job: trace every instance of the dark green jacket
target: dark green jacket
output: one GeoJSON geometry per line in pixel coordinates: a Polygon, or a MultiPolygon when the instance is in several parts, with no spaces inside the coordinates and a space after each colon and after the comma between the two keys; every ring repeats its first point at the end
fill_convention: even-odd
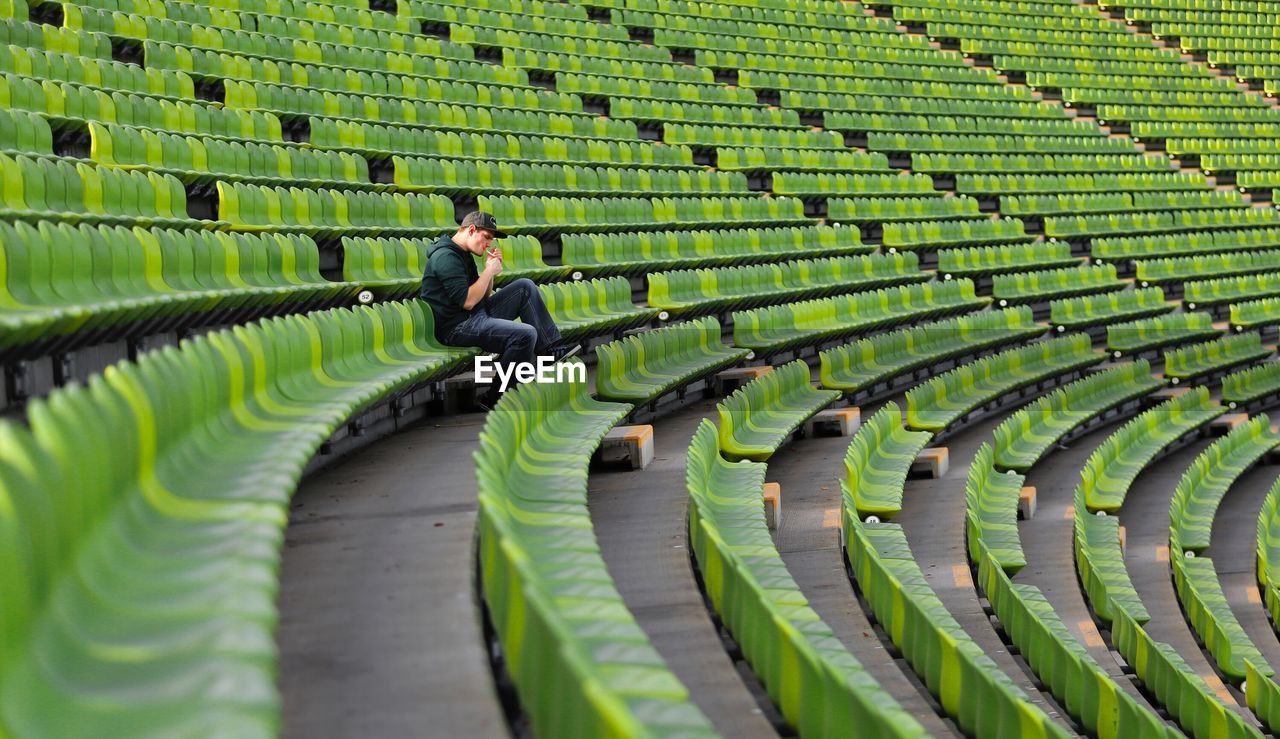
{"type": "Polygon", "coordinates": [[[470,311],[463,307],[469,287],[478,279],[479,274],[474,257],[454,242],[450,236],[443,236],[430,245],[419,296],[430,305],[434,317],[436,338],[444,342],[455,327],[460,324],[470,315],[470,311]]]}

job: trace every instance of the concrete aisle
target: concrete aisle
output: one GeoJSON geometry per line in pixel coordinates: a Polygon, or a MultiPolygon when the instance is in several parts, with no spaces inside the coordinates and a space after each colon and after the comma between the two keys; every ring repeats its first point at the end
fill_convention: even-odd
{"type": "MultiPolygon", "coordinates": [[[[784,522],[774,538],[790,572],[813,608],[880,685],[935,737],[963,737],[952,721],[939,716],[941,708],[904,660],[894,660],[877,634],[854,591],[843,562],[840,535],[841,488],[844,456],[851,438],[845,437],[802,439],[779,450],[770,461],[767,480],[781,484],[784,522]]],[[[868,414],[877,408],[867,407],[868,414]]]]}
{"type": "Polygon", "coordinates": [[[293,499],[286,537],[279,600],[280,687],[284,698],[285,737],[404,737],[409,736],[502,737],[509,733],[493,684],[474,593],[473,540],[477,506],[471,455],[484,417],[479,413],[431,420],[381,441],[305,481],[293,499]]]}
{"type": "Polygon", "coordinates": [[[668,665],[689,689],[691,697],[722,735],[738,738],[773,737],[778,736],[738,668],[749,671],[745,664],[736,666],[727,653],[696,582],[688,549],[686,488],[685,483],[686,451],[700,418],[714,413],[714,401],[706,400],[654,423],[655,459],[645,471],[591,470],[589,508],[605,561],[626,604],[668,665]]]}

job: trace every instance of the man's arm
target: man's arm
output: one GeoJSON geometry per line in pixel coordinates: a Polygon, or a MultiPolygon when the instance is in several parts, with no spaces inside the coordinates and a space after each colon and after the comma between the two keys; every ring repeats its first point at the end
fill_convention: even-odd
{"type": "Polygon", "coordinates": [[[488,264],[485,269],[480,273],[478,278],[468,289],[462,307],[467,310],[473,309],[475,305],[488,295],[492,286],[493,279],[496,273],[492,272],[488,264]]]}

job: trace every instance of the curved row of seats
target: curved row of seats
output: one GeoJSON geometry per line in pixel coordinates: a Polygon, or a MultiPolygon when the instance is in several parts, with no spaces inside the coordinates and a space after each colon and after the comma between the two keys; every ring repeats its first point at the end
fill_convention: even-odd
{"type": "Polygon", "coordinates": [[[6,503],[0,516],[0,579],[7,583],[0,637],[0,723],[17,735],[233,733],[239,736],[274,736],[279,732],[280,706],[275,684],[276,577],[289,500],[306,464],[328,437],[354,412],[443,374],[474,354],[435,345],[430,314],[415,301],[278,318],[207,335],[112,367],[83,386],[72,386],[29,403],[25,416],[29,429],[12,422],[0,423],[0,484],[6,503]]]}

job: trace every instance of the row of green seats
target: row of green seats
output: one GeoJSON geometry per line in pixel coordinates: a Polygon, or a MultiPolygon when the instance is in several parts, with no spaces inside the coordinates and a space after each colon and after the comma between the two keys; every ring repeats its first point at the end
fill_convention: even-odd
{"type": "Polygon", "coordinates": [[[226,79],[224,101],[228,107],[270,109],[286,113],[348,118],[367,117],[370,110],[394,109],[397,104],[431,102],[459,105],[568,114],[583,114],[581,99],[576,96],[535,88],[507,86],[430,78],[379,75],[377,79],[394,81],[385,92],[373,86],[356,86],[377,74],[348,72],[347,86],[328,89],[304,85],[226,79]]]}
{"type": "Polygon", "coordinates": [[[1142,259],[1135,262],[1136,277],[1144,285],[1165,282],[1181,282],[1193,279],[1202,279],[1226,276],[1280,271],[1280,251],[1265,251],[1261,252],[1229,252],[1160,259],[1142,259]]]}
{"type": "Polygon", "coordinates": [[[16,18],[0,24],[0,43],[25,47],[34,50],[52,51],[100,59],[112,59],[111,39],[104,34],[34,22],[27,22],[25,18],[16,18]]]}
{"type": "Polygon", "coordinates": [[[1005,42],[1025,42],[1029,44],[1073,44],[1104,47],[1133,47],[1140,52],[1153,51],[1147,47],[1149,42],[1134,35],[1113,31],[1110,24],[1103,24],[1103,32],[1086,31],[1074,28],[1041,27],[1039,18],[1023,21],[1024,26],[1011,25],[1018,22],[1004,15],[985,14],[981,17],[973,16],[974,23],[952,22],[927,22],[926,33],[932,38],[982,39],[993,39],[1005,42]]]}
{"type": "Polygon", "coordinates": [[[845,11],[842,7],[816,2],[806,4],[800,3],[793,6],[781,2],[771,6],[748,4],[709,2],[694,0],[627,0],[625,6],[619,5],[609,7],[621,7],[667,14],[693,15],[703,18],[715,18],[792,26],[810,26],[853,30],[892,31],[884,23],[856,11],[845,11]]]}
{"type": "Polygon", "coordinates": [[[887,249],[899,249],[921,250],[970,244],[984,244],[1006,242],[1028,242],[1034,240],[1034,236],[1026,233],[1024,223],[1015,218],[985,219],[978,220],[901,222],[888,222],[883,225],[882,242],[887,249]]]}
{"type": "MultiPolygon", "coordinates": [[[[444,5],[472,7],[487,10],[550,17],[584,20],[589,17],[584,6],[540,0],[478,0],[474,2],[459,2],[459,0],[398,0],[395,10],[399,16],[417,17],[434,7],[444,5]]],[[[238,0],[245,3],[250,0],[238,0]]]]}
{"type": "Polygon", "coordinates": [[[749,350],[730,347],[723,343],[721,326],[715,318],[710,316],[663,328],[644,332],[596,347],[597,369],[595,377],[596,395],[602,399],[643,405],[654,401],[669,392],[700,378],[743,361],[750,355],[749,350]]]}
{"type": "Polygon", "coordinates": [[[801,128],[799,114],[794,110],[753,105],[656,100],[616,97],[609,102],[609,116],[616,119],[627,119],[661,123],[672,122],[681,122],[725,126],[750,126],[784,128],[801,128]]]}
{"type": "Polygon", "coordinates": [[[1229,306],[1229,322],[1237,331],[1245,329],[1256,328],[1263,324],[1280,322],[1280,299],[1272,298],[1265,298],[1260,300],[1251,300],[1238,303],[1234,303],[1229,306]]]}
{"type": "Polygon", "coordinates": [[[1052,13],[1036,13],[1025,4],[1017,4],[1011,12],[993,8],[977,6],[962,7],[946,6],[923,6],[907,4],[894,6],[893,13],[894,19],[903,22],[949,22],[956,24],[992,25],[1007,28],[1079,31],[1101,34],[1113,31],[1114,27],[1110,20],[1097,15],[1083,14],[1072,14],[1066,9],[1052,13]]]}
{"type": "Polygon", "coordinates": [[[931,282],[737,312],[733,313],[733,345],[752,349],[760,356],[843,336],[925,319],[973,311],[988,304],[991,299],[975,295],[972,281],[962,279],[944,282],[931,282]]]}
{"type": "Polygon", "coordinates": [[[1256,580],[1262,595],[1264,604],[1273,624],[1280,622],[1280,560],[1280,478],[1270,488],[1259,513],[1257,524],[1256,549],[1256,580]]]}
{"type": "Polygon", "coordinates": [[[27,428],[9,420],[0,425],[0,486],[7,501],[0,519],[0,547],[15,555],[0,558],[0,579],[8,583],[2,639],[6,658],[0,677],[0,726],[6,734],[43,736],[216,734],[227,731],[242,737],[278,736],[281,723],[274,636],[281,546],[292,494],[320,445],[359,409],[447,374],[474,354],[468,350],[451,350],[434,343],[431,313],[415,302],[284,317],[201,336],[123,363],[26,405],[27,428]],[[91,675],[112,675],[108,682],[83,679],[91,675]]]}
{"type": "Polygon", "coordinates": [[[1018,531],[1019,505],[1025,479],[1024,475],[1010,470],[998,471],[994,465],[994,452],[991,443],[982,442],[969,468],[965,483],[965,527],[970,561],[980,562],[984,553],[991,558],[994,564],[1009,576],[1016,575],[1027,563],[1018,531]]]}
{"type": "MultiPolygon", "coordinates": [[[[228,8],[162,0],[91,0],[87,2],[74,2],[68,4],[190,24],[211,25],[233,30],[258,30],[259,13],[242,13],[243,8],[228,8]]],[[[398,33],[414,33],[414,28],[407,20],[384,14],[376,14],[353,8],[331,8],[327,14],[307,12],[309,7],[326,7],[304,2],[294,3],[276,3],[276,9],[283,12],[268,14],[274,17],[286,17],[332,24],[378,29],[398,33]]]]}
{"type": "Polygon", "coordinates": [[[437,25],[456,25],[494,29],[505,29],[514,31],[626,42],[630,40],[625,28],[596,22],[586,18],[566,18],[553,15],[547,16],[487,9],[453,6],[445,4],[417,3],[413,9],[413,17],[437,25]]]}
{"type": "Polygon", "coordinates": [[[690,48],[732,52],[776,54],[819,58],[830,55],[837,49],[843,49],[882,45],[884,34],[825,28],[800,28],[770,24],[750,24],[769,28],[764,35],[742,34],[740,22],[675,16],[649,15],[650,19],[662,19],[660,24],[652,27],[654,43],[667,48],[690,48]],[[676,25],[692,23],[713,27],[701,29],[663,27],[661,23],[676,25]]]}
{"type": "Polygon", "coordinates": [[[716,166],[721,171],[755,170],[833,171],[847,173],[868,172],[892,173],[886,154],[853,150],[819,149],[802,149],[765,147],[725,148],[716,148],[716,166]]]}
{"type": "Polygon", "coordinates": [[[998,34],[990,34],[983,38],[961,38],[961,52],[965,54],[981,54],[1002,55],[1002,60],[1007,64],[1010,57],[1041,57],[1064,58],[1086,63],[1092,60],[1156,63],[1182,68],[1185,75],[1195,73],[1177,55],[1168,50],[1141,46],[1125,47],[1091,43],[1092,39],[1077,38],[1075,34],[1070,34],[1065,38],[1029,41],[1024,39],[1005,38],[998,34]]]}
{"type": "Polygon", "coordinates": [[[1091,255],[1097,259],[1120,260],[1202,253],[1226,252],[1280,247],[1280,228],[1276,227],[1188,232],[1184,233],[1096,238],[1091,241],[1091,255]]]}
{"type": "Polygon", "coordinates": [[[186,183],[206,183],[216,180],[240,181],[268,185],[315,187],[339,186],[356,189],[372,189],[367,161],[361,156],[343,152],[323,151],[308,147],[249,142],[245,143],[167,133],[160,131],[89,122],[90,160],[104,167],[150,170],[172,175],[186,183]]]}
{"type": "Polygon", "coordinates": [[[884,690],[812,608],[788,572],[768,530],[761,502],[765,476],[764,463],[729,463],[720,455],[715,425],[703,418],[694,435],[688,453],[686,485],[689,497],[689,541],[709,600],[787,722],[803,736],[828,736],[855,727],[881,737],[913,737],[926,735],[925,729],[884,690]]]}
{"type": "MultiPolygon", "coordinates": [[[[824,115],[834,110],[951,117],[962,116],[993,119],[1051,119],[1065,117],[1061,109],[1038,102],[934,97],[926,93],[921,95],[850,94],[782,89],[780,93],[780,101],[783,106],[804,110],[813,110],[824,115]]],[[[807,65],[812,60],[803,60],[807,65]]]]}
{"type": "Polygon", "coordinates": [[[720,14],[703,15],[699,12],[693,14],[668,10],[633,9],[628,6],[611,10],[611,22],[617,25],[677,31],[701,32],[705,34],[738,36],[746,38],[763,37],[781,40],[808,41],[855,46],[864,45],[868,35],[883,36],[888,30],[871,19],[858,23],[856,17],[847,15],[829,16],[836,23],[832,25],[809,25],[781,24],[767,19],[716,17],[720,14]]]}
{"type": "MultiPolygon", "coordinates": [[[[522,385],[504,395],[486,420],[475,457],[479,494],[478,550],[480,587],[517,696],[533,730],[544,736],[664,735],[713,736],[712,727],[627,609],[605,565],[587,508],[587,470],[590,457],[608,431],[632,409],[629,404],[603,402],[590,398],[585,381],[522,385]]],[[[584,367],[576,362],[561,367],[584,367]]]]}
{"type": "Polygon", "coordinates": [[[36,155],[44,157],[54,157],[53,142],[53,132],[47,120],[42,115],[18,110],[0,110],[0,153],[12,155],[36,155]]]}
{"type": "MultiPolygon", "coordinates": [[[[343,255],[342,264],[344,280],[354,283],[380,297],[402,299],[418,294],[427,261],[428,250],[434,239],[430,237],[420,238],[390,237],[344,237],[341,242],[343,255]]],[[[503,271],[495,280],[499,284],[524,277],[538,281],[559,279],[568,276],[570,268],[565,266],[549,266],[543,260],[541,243],[531,236],[512,236],[502,241],[503,271]]],[[[477,256],[477,268],[483,269],[482,260],[477,256]]]]}
{"type": "Polygon", "coordinates": [[[1280,296],[1280,274],[1272,273],[1265,273],[1188,282],[1184,283],[1183,299],[1188,309],[1194,310],[1198,307],[1205,307],[1280,296]]]}
{"type": "Polygon", "coordinates": [[[920,115],[908,115],[868,112],[831,111],[824,115],[824,127],[835,130],[917,133],[1008,135],[1027,136],[1102,136],[1101,130],[1091,123],[1068,118],[1059,119],[1055,118],[998,118],[990,119],[960,116],[943,118],[920,115]]]}
{"type": "Polygon", "coordinates": [[[1041,304],[1048,301],[1081,295],[1121,290],[1129,285],[1129,281],[1117,276],[1116,266],[1109,264],[1096,264],[1050,270],[997,274],[992,277],[992,296],[1000,306],[1028,303],[1041,304]]]}
{"type": "Polygon", "coordinates": [[[879,334],[820,352],[820,377],[823,387],[854,395],[887,386],[901,376],[920,372],[931,373],[942,363],[997,347],[1021,343],[1044,333],[1045,327],[1034,322],[1030,308],[1023,307],[976,313],[879,334]]]}
{"type": "Polygon", "coordinates": [[[24,156],[12,157],[0,154],[0,218],[7,220],[47,220],[72,223],[97,223],[148,226],[192,226],[201,224],[188,218],[185,188],[176,178],[151,172],[135,172],[94,166],[69,160],[35,159],[24,156]]]}
{"type": "Polygon", "coordinates": [[[232,234],[193,230],[129,229],[120,227],[58,224],[43,220],[37,224],[0,224],[0,270],[8,279],[0,282],[0,337],[0,355],[32,356],[43,348],[85,345],[105,336],[121,338],[142,334],[162,324],[167,331],[207,323],[243,322],[271,314],[325,308],[353,298],[359,286],[348,282],[328,282],[319,273],[319,250],[308,237],[232,234]]]}
{"type": "Polygon", "coordinates": [[[1135,120],[1130,122],[1130,133],[1134,138],[1149,139],[1179,139],[1182,151],[1193,152],[1206,148],[1196,139],[1222,139],[1238,137],[1256,136],[1274,139],[1280,131],[1280,126],[1271,123],[1257,122],[1238,123],[1218,121],[1172,121],[1156,118],[1152,120],[1135,120]]]}
{"type": "Polygon", "coordinates": [[[1187,733],[1197,739],[1204,737],[1261,737],[1261,733],[1222,701],[1199,674],[1189,666],[1177,650],[1165,643],[1155,641],[1127,611],[1120,610],[1112,624],[1112,638],[1117,650],[1134,669],[1139,678],[1170,711],[1187,733]]]}
{"type": "Polygon", "coordinates": [[[760,128],[756,127],[702,125],[683,123],[663,123],[663,142],[669,145],[682,145],[709,147],[746,147],[812,149],[843,149],[844,141],[841,135],[834,131],[760,128]]]}
{"type": "Polygon", "coordinates": [[[1205,208],[1246,207],[1246,203],[1239,191],[1205,190],[1187,190],[1183,191],[1149,192],[1068,193],[1020,195],[1000,195],[999,210],[1010,215],[1052,215],[1140,210],[1175,210],[1205,208]]]}
{"type": "Polygon", "coordinates": [[[1223,333],[1214,325],[1212,316],[1206,312],[1184,312],[1163,315],[1107,325],[1107,349],[1116,357],[1147,352],[1175,344],[1181,344],[1216,337],[1223,333]]]}
{"type": "Polygon", "coordinates": [[[1044,219],[1045,234],[1049,236],[1066,237],[1078,237],[1099,235],[1122,234],[1146,231],[1184,231],[1211,228],[1241,228],[1267,225],[1280,222],[1280,211],[1270,208],[1247,208],[1205,209],[1156,212],[1138,212],[1092,215],[1050,216],[1044,219]]]}
{"type": "Polygon", "coordinates": [[[748,459],[763,462],[771,457],[784,440],[811,416],[841,396],[839,391],[816,389],[810,381],[810,368],[802,359],[772,369],[740,388],[716,406],[719,421],[718,444],[720,451],[731,460],[748,459]]]}
{"type": "MultiPolygon", "coordinates": [[[[965,196],[939,197],[894,196],[890,197],[868,197],[846,198],[834,197],[827,200],[827,218],[835,223],[852,222],[866,222],[923,221],[925,226],[944,219],[968,219],[982,217],[978,200],[965,196]]],[[[816,195],[843,192],[859,192],[857,187],[848,190],[826,191],[817,190],[816,195]]]]}
{"type": "Polygon", "coordinates": [[[1244,167],[1237,166],[1236,183],[1237,187],[1246,190],[1259,190],[1272,189],[1273,199],[1275,195],[1275,188],[1280,187],[1280,164],[1268,163],[1268,167],[1274,168],[1263,171],[1238,171],[1244,167]]]}
{"type": "Polygon", "coordinates": [[[779,171],[772,174],[772,190],[779,195],[818,196],[825,197],[829,195],[854,194],[861,196],[881,195],[894,196],[917,196],[938,197],[942,194],[934,189],[932,177],[925,175],[902,173],[874,173],[860,174],[791,172],[779,171]]]}
{"type": "MultiPolygon", "coordinates": [[[[808,55],[796,56],[789,53],[799,45],[814,46],[803,42],[774,41],[766,38],[751,39],[750,50],[732,50],[724,47],[729,45],[724,37],[715,38],[717,48],[702,47],[695,50],[694,63],[700,66],[730,70],[749,69],[760,72],[782,72],[854,77],[864,76],[868,64],[889,63],[897,66],[912,64],[922,67],[956,67],[955,55],[940,54],[931,49],[916,49],[868,45],[842,47],[846,56],[855,56],[856,61],[840,56],[808,55]]],[[[900,36],[903,41],[912,38],[900,36]]]]}
{"type": "Polygon", "coordinates": [[[764,72],[742,69],[739,73],[738,85],[755,89],[786,89],[794,92],[859,93],[964,99],[983,101],[1029,101],[1033,99],[1026,90],[993,82],[989,84],[955,82],[914,78],[900,79],[882,79],[871,77],[852,77],[836,75],[820,75],[801,72],[764,72]]]}
{"type": "Polygon", "coordinates": [[[457,227],[452,201],[442,196],[329,189],[308,189],[260,186],[218,181],[217,186],[219,220],[233,230],[302,232],[317,235],[405,235],[440,232],[457,227]]]}
{"type": "Polygon", "coordinates": [[[451,43],[470,48],[475,46],[504,47],[534,51],[580,55],[646,62],[671,63],[671,54],[666,48],[629,41],[615,41],[586,37],[545,34],[494,28],[488,28],[454,23],[449,26],[449,35],[451,43]]]}
{"type": "Polygon", "coordinates": [[[748,190],[745,174],[705,170],[628,168],[617,166],[595,167],[553,164],[473,160],[407,158],[396,156],[393,160],[393,183],[400,191],[437,192],[453,195],[476,195],[488,193],[527,193],[541,195],[595,195],[606,194],[619,196],[747,194],[748,190]]]}
{"type": "Polygon", "coordinates": [[[1175,384],[1182,382],[1192,382],[1203,376],[1242,364],[1252,363],[1267,357],[1273,353],[1273,347],[1263,345],[1259,333],[1248,332],[1165,351],[1165,376],[1175,384]]]}
{"type": "Polygon", "coordinates": [[[1173,738],[1182,735],[1123,690],[1109,673],[1095,661],[1062,620],[1042,591],[1035,586],[1013,582],[991,555],[984,541],[978,541],[978,581],[1003,629],[1025,657],[1032,668],[1071,715],[1083,724],[1087,732],[1103,739],[1123,739],[1129,737],[1145,737],[1149,739],[1173,738]]]}
{"type": "Polygon", "coordinates": [[[548,134],[507,134],[465,130],[444,130],[317,118],[309,118],[309,144],[317,148],[350,150],[363,153],[372,158],[388,158],[395,155],[441,157],[453,159],[508,160],[523,162],[542,161],[583,165],[611,165],[651,168],[694,168],[691,149],[683,146],[656,146],[648,142],[637,141],[573,138],[548,134]]]}
{"type": "Polygon", "coordinates": [[[1169,172],[1174,170],[1175,166],[1170,159],[1162,155],[1125,154],[1107,153],[1075,154],[994,153],[984,154],[932,152],[916,152],[911,154],[911,168],[912,172],[973,174],[980,173],[1004,173],[1027,174],[1060,172],[1064,174],[1169,172]]]}
{"type": "Polygon", "coordinates": [[[1147,395],[1165,385],[1165,381],[1151,376],[1149,363],[1144,359],[1097,372],[1055,390],[1008,416],[994,431],[993,465],[1003,470],[1012,470],[1025,474],[1064,437],[1091,420],[1117,407],[1147,395]]]}
{"type": "Polygon", "coordinates": [[[907,409],[907,424],[910,428],[938,432],[946,430],[969,414],[989,403],[1027,386],[1083,370],[1104,360],[1106,355],[1093,351],[1089,337],[1083,334],[1074,334],[1070,336],[1033,343],[1025,347],[1012,349],[965,364],[913,388],[906,393],[907,409]]]}
{"type": "Polygon", "coordinates": [[[1176,56],[1148,50],[1051,45],[1004,44],[998,41],[961,43],[973,53],[993,53],[993,67],[999,69],[1032,72],[1054,71],[1085,74],[1089,73],[1124,77],[1191,76],[1203,73],[1176,56]],[[1053,56],[1031,56],[1026,52],[1040,50],[1053,56]],[[1135,51],[1144,57],[1140,61],[1134,58],[1135,51]]]}
{"type": "Polygon", "coordinates": [[[257,111],[235,110],[203,103],[179,101],[120,92],[110,92],[80,85],[37,80],[7,74],[0,76],[0,98],[9,108],[40,113],[50,118],[57,128],[69,121],[95,121],[168,131],[172,133],[274,142],[283,142],[281,123],[275,115],[257,111]]]}
{"type": "Polygon", "coordinates": [[[867,149],[884,151],[902,151],[922,154],[933,153],[1002,153],[1015,154],[1020,152],[1046,154],[1065,154],[1080,155],[1094,153],[1128,155],[1134,151],[1133,144],[1125,139],[1095,136],[1068,136],[976,135],[941,133],[912,133],[872,131],[867,134],[867,149]]]}
{"type": "Polygon", "coordinates": [[[1193,172],[1132,173],[1115,173],[1047,174],[956,174],[955,191],[959,193],[976,194],[1049,194],[1069,192],[1152,191],[1210,190],[1214,187],[1207,179],[1193,172]]]}
{"type": "Polygon", "coordinates": [[[1207,138],[1184,139],[1170,138],[1164,142],[1167,151],[1198,151],[1204,156],[1212,154],[1258,154],[1262,155],[1280,153],[1280,142],[1272,138],[1224,138],[1211,137],[1207,138]]]}
{"type": "Polygon", "coordinates": [[[1050,305],[1050,323],[1060,332],[1156,315],[1174,310],[1177,306],[1176,302],[1167,301],[1160,287],[1149,288],[1089,295],[1052,301],[1050,305]]]}
{"type": "MultiPolygon", "coordinates": [[[[1209,547],[1213,521],[1221,501],[1237,478],[1280,444],[1280,432],[1273,431],[1270,419],[1263,413],[1239,425],[1198,455],[1180,479],[1175,489],[1170,510],[1170,541],[1186,551],[1201,554],[1209,547]]],[[[1236,660],[1228,674],[1237,680],[1244,678],[1243,664],[1236,660]]]]}
{"type": "MultiPolygon", "coordinates": [[[[845,110],[858,109],[855,104],[867,98],[900,97],[904,99],[922,99],[935,98],[961,107],[968,100],[974,107],[990,104],[1002,110],[1023,111],[1021,106],[1031,100],[1023,95],[998,94],[1002,89],[1011,90],[1016,88],[994,84],[988,85],[922,80],[829,76],[809,76],[798,74],[757,72],[748,80],[740,80],[738,84],[756,89],[779,90],[782,102],[790,107],[824,114],[831,110],[845,110]]],[[[892,103],[868,104],[874,110],[881,110],[892,103]]]]}
{"type": "Polygon", "coordinates": [[[1074,536],[1076,555],[1076,567],[1082,587],[1093,610],[1103,623],[1113,623],[1121,612],[1141,625],[1150,620],[1150,615],[1131,580],[1124,561],[1124,532],[1117,516],[1080,513],[1083,508],[1082,494],[1077,491],[1074,536]]]}
{"type": "Polygon", "coordinates": [[[520,70],[532,69],[547,72],[568,72],[639,79],[707,84],[716,83],[712,69],[687,65],[650,61],[639,61],[627,58],[587,56],[576,53],[563,53],[505,46],[502,49],[502,67],[520,70]]]}
{"type": "Polygon", "coordinates": [[[226,104],[228,111],[255,111],[282,115],[328,117],[376,123],[406,124],[427,127],[558,136],[627,139],[636,137],[634,123],[571,113],[555,113],[535,110],[494,108],[447,103],[376,97],[258,84],[254,85],[227,81],[228,92],[226,104]]]}
{"type": "Polygon", "coordinates": [[[758,101],[755,93],[749,89],[710,84],[642,79],[631,79],[599,75],[555,72],[555,89],[563,93],[591,96],[604,96],[612,98],[623,96],[643,99],[685,101],[694,100],[707,104],[755,105],[758,101]]]}
{"type": "Polygon", "coordinates": [[[574,337],[618,332],[648,323],[658,314],[658,309],[637,307],[631,302],[631,289],[629,281],[624,276],[568,282],[555,282],[538,286],[551,316],[566,337],[574,337]]]}
{"type": "Polygon", "coordinates": [[[1224,376],[1221,381],[1222,393],[1222,400],[1232,409],[1261,401],[1269,402],[1280,389],[1280,362],[1265,362],[1260,365],[1244,369],[1224,376]]]}
{"type": "Polygon", "coordinates": [[[0,72],[39,79],[73,83],[108,90],[174,98],[195,101],[194,81],[188,73],[155,68],[147,68],[134,64],[67,53],[37,50],[15,45],[0,46],[0,72]]]}
{"type": "Polygon", "coordinates": [[[897,404],[890,401],[872,416],[864,421],[851,441],[844,458],[844,486],[849,492],[849,503],[860,520],[868,520],[874,516],[877,521],[890,519],[901,512],[904,486],[909,472],[919,454],[933,437],[929,432],[908,430],[903,424],[902,413],[897,404]]]}
{"type": "Polygon", "coordinates": [[[505,68],[485,62],[421,55],[340,49],[325,44],[321,54],[307,53],[300,59],[274,59],[255,56],[253,51],[240,53],[170,44],[148,40],[143,42],[143,60],[147,69],[175,70],[213,81],[232,79],[294,85],[324,89],[394,93],[404,77],[421,77],[518,86],[529,85],[528,75],[522,70],[505,68]],[[367,86],[355,87],[367,81],[367,86]]]}
{"type": "Polygon", "coordinates": [[[1224,408],[1210,398],[1207,387],[1201,386],[1151,409],[1127,423],[1108,437],[1090,456],[1083,467],[1079,489],[1083,504],[1077,507],[1077,515],[1089,518],[1100,511],[1114,514],[1120,510],[1132,482],[1142,470],[1174,441],[1204,426],[1224,412],[1224,408]]]}
{"type": "Polygon", "coordinates": [[[717,265],[781,261],[805,257],[834,256],[872,252],[875,247],[862,244],[858,228],[825,225],[769,228],[570,234],[561,235],[561,262],[576,270],[599,275],[620,273],[640,275],[659,270],[717,265]]]}
{"type": "MultiPolygon", "coordinates": [[[[1263,690],[1273,694],[1268,702],[1273,703],[1280,688],[1273,680],[1275,673],[1237,619],[1223,591],[1213,561],[1207,557],[1186,557],[1182,548],[1175,543],[1170,543],[1170,559],[1176,588],[1186,616],[1202,642],[1213,656],[1219,670],[1234,682],[1243,683],[1246,678],[1261,681],[1263,690]]],[[[1274,731],[1280,718],[1274,711],[1260,711],[1255,696],[1246,695],[1247,703],[1268,729],[1274,731]]],[[[1242,685],[1246,692],[1256,692],[1260,689],[1242,685]]]]}
{"type": "Polygon", "coordinates": [[[271,19],[257,24],[265,31],[241,31],[203,25],[184,23],[65,4],[63,22],[65,27],[137,40],[149,40],[177,45],[211,48],[286,61],[315,62],[327,58],[328,63],[341,63],[349,53],[358,59],[366,54],[400,53],[467,60],[474,60],[473,49],[463,43],[451,43],[435,38],[412,34],[399,34],[290,19],[271,19]]]}
{"type": "Polygon", "coordinates": [[[1072,254],[1070,244],[1063,242],[1050,240],[1033,242],[961,248],[941,249],[937,252],[937,271],[946,279],[961,277],[972,277],[1011,272],[1064,267],[1081,263],[1079,258],[1072,254]]]}
{"type": "MultiPolygon", "coordinates": [[[[1127,83],[1135,90],[1161,90],[1165,91],[1188,90],[1221,91],[1230,89],[1230,84],[1226,79],[1218,77],[1161,76],[1157,77],[1127,77],[1127,83]]],[[[1083,88],[1098,87],[1100,77],[1105,78],[1111,75],[1075,71],[1071,72],[1055,71],[1031,71],[1026,74],[1026,84],[1039,88],[1049,87],[1064,88],[1083,88]]]]}
{"type": "Polygon", "coordinates": [[[762,264],[647,273],[648,287],[647,303],[651,307],[679,314],[745,308],[797,299],[810,299],[833,294],[863,291],[888,286],[929,281],[932,275],[919,271],[917,255],[900,253],[841,257],[762,264]]]}
{"type": "MultiPolygon", "coordinates": [[[[854,79],[865,79],[889,81],[928,81],[963,84],[995,83],[997,79],[994,72],[934,63],[918,64],[889,62],[879,59],[848,59],[850,49],[868,49],[867,38],[858,39],[863,45],[850,47],[843,43],[808,40],[789,40],[731,35],[721,35],[658,28],[654,32],[654,42],[670,48],[692,48],[698,50],[694,61],[700,65],[765,72],[769,69],[755,66],[741,67],[726,65],[731,55],[762,56],[800,60],[831,58],[843,52],[847,66],[837,69],[830,65],[773,64],[769,67],[781,73],[811,74],[854,79]]],[[[867,57],[889,55],[867,53],[867,57]]]]}
{"type": "Polygon", "coordinates": [[[986,737],[1065,737],[1071,734],[1040,710],[984,652],[944,606],[917,565],[901,527],[892,523],[864,523],[852,514],[852,492],[844,485],[843,535],[852,573],[874,614],[932,694],[940,698],[943,710],[968,734],[986,737]]]}
{"type": "MultiPolygon", "coordinates": [[[[384,30],[406,33],[417,33],[421,28],[405,17],[390,16],[386,13],[370,10],[367,0],[362,3],[346,3],[312,2],[308,0],[265,0],[261,2],[215,0],[204,4],[211,8],[217,8],[251,14],[294,18],[364,28],[374,27],[384,30]]],[[[116,9],[127,10],[128,5],[134,2],[146,3],[149,7],[162,6],[172,13],[176,6],[188,5],[181,0],[115,0],[121,4],[116,9]]],[[[95,4],[103,7],[102,0],[95,0],[95,4]]]]}
{"type": "Polygon", "coordinates": [[[808,223],[801,200],[782,197],[767,198],[747,197],[564,198],[532,196],[481,195],[477,199],[479,208],[494,214],[507,233],[554,233],[561,232],[653,229],[658,226],[715,226],[723,224],[753,225],[778,225],[788,223],[808,223]]]}

